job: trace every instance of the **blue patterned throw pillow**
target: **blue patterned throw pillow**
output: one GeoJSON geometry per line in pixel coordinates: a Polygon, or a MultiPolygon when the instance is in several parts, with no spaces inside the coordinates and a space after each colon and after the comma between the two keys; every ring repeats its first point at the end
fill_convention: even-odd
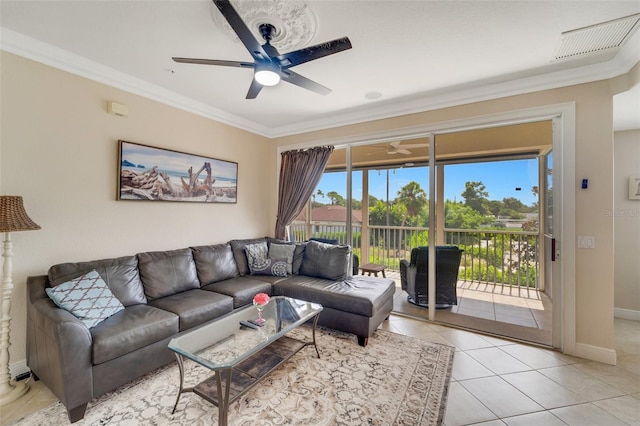
{"type": "Polygon", "coordinates": [[[122,303],[115,297],[99,274],[94,270],[81,276],[51,288],[47,288],[46,292],[56,305],[63,309],[67,310],[83,322],[88,328],[92,328],[107,318],[124,309],[122,303]]]}

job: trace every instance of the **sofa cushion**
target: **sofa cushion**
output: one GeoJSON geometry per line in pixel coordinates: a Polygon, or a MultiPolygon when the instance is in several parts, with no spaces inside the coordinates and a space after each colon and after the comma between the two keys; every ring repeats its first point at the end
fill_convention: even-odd
{"type": "Polygon", "coordinates": [[[230,244],[222,244],[192,247],[193,255],[196,266],[198,278],[201,285],[205,285],[216,282],[235,277],[239,275],[238,268],[230,244]]]}
{"type": "Polygon", "coordinates": [[[187,248],[177,250],[140,253],[138,255],[138,262],[141,280],[144,288],[145,294],[149,300],[152,300],[174,294],[191,289],[201,288],[198,280],[196,268],[191,249],[187,248]]]}
{"type": "Polygon", "coordinates": [[[349,261],[351,253],[351,246],[341,245],[336,245],[314,241],[309,241],[306,246],[302,263],[300,267],[299,274],[314,277],[325,278],[331,280],[341,280],[345,279],[348,273],[349,261]]]}
{"type": "Polygon", "coordinates": [[[177,315],[151,306],[141,304],[128,307],[104,321],[90,330],[93,341],[93,364],[98,365],[134,351],[171,336],[179,331],[179,319],[177,315]]]}
{"type": "Polygon", "coordinates": [[[245,247],[250,244],[253,244],[267,241],[267,237],[261,237],[263,238],[249,239],[231,240],[229,243],[231,246],[233,253],[238,269],[240,275],[242,276],[250,274],[250,270],[248,265],[247,258],[245,251],[245,247]]]}
{"type": "Polygon", "coordinates": [[[88,328],[92,328],[101,322],[125,308],[119,300],[115,297],[99,274],[94,270],[51,288],[45,288],[47,294],[54,302],[57,306],[70,312],[84,323],[88,328]]]}
{"type": "Polygon", "coordinates": [[[287,262],[287,274],[291,275],[293,272],[293,260],[296,247],[294,244],[279,244],[273,243],[269,245],[268,254],[269,258],[276,259],[285,258],[287,262]]]}
{"type": "Polygon", "coordinates": [[[296,243],[294,253],[292,267],[292,274],[299,274],[300,268],[303,261],[307,243],[305,241],[300,243],[296,243]]]}
{"type": "Polygon", "coordinates": [[[48,272],[48,278],[51,286],[54,287],[73,278],[77,277],[93,270],[97,271],[113,293],[125,307],[133,305],[147,302],[138,270],[138,261],[136,256],[127,256],[123,257],[84,262],[66,263],[58,264],[51,267],[48,272]]]}
{"type": "Polygon", "coordinates": [[[229,313],[233,310],[233,299],[225,295],[199,289],[194,289],[151,301],[149,305],[171,312],[179,316],[179,327],[181,331],[188,329],[223,315],[229,313]]]}
{"type": "Polygon", "coordinates": [[[204,287],[202,289],[226,295],[233,298],[233,309],[241,307],[252,303],[253,297],[258,293],[272,294],[272,284],[267,279],[276,277],[261,277],[254,278],[247,276],[234,278],[211,284],[204,287]]]}
{"type": "Polygon", "coordinates": [[[294,275],[273,284],[273,295],[280,295],[321,304],[323,307],[370,317],[374,316],[385,304],[392,300],[395,292],[395,282],[390,279],[364,276],[360,275],[337,281],[310,277],[302,275],[294,275]]]}

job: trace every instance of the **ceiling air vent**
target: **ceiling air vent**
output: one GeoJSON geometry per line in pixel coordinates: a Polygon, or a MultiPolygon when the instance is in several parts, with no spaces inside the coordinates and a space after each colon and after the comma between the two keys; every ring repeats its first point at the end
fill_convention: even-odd
{"type": "Polygon", "coordinates": [[[618,48],[622,46],[640,26],[640,13],[629,16],[562,33],[553,61],[574,58],[580,56],[600,53],[606,50],[618,48]]]}

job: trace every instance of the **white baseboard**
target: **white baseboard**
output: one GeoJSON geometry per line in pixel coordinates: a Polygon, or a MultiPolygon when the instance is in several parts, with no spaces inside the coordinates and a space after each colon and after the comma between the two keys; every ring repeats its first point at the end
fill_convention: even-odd
{"type": "Polygon", "coordinates": [[[609,349],[591,345],[580,343],[576,343],[575,348],[575,356],[612,365],[616,365],[616,353],[615,349],[609,349]]]}
{"type": "Polygon", "coordinates": [[[620,308],[614,308],[614,316],[615,318],[619,318],[637,321],[640,321],[640,311],[620,308]]]}

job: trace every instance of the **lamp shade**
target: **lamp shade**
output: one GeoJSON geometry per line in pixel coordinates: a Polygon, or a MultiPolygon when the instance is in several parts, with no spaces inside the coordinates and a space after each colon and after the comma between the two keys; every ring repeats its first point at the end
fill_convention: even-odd
{"type": "Polygon", "coordinates": [[[22,196],[1,195],[0,198],[0,232],[9,232],[41,229],[41,227],[31,220],[24,209],[22,196]]]}

